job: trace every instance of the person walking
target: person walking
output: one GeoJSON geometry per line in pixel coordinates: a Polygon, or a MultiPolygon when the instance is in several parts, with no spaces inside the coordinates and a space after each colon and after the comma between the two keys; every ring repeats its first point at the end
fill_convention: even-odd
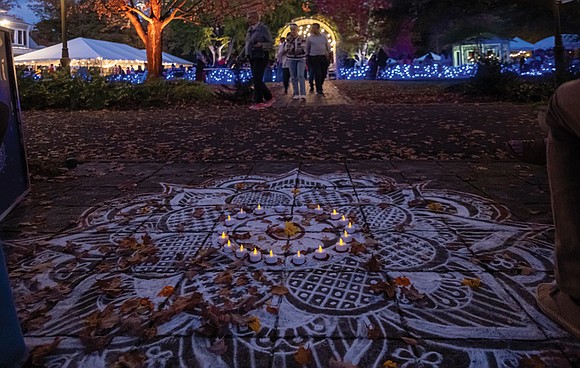
{"type": "Polygon", "coordinates": [[[293,91],[293,100],[306,99],[305,84],[305,77],[304,77],[306,61],[306,41],[303,36],[300,35],[298,31],[298,26],[293,22],[290,26],[290,32],[286,38],[286,55],[292,81],[293,91]]]}
{"type": "Polygon", "coordinates": [[[277,62],[281,65],[282,69],[282,77],[284,89],[284,94],[287,94],[288,92],[290,77],[290,70],[287,62],[286,51],[286,38],[281,36],[280,41],[280,45],[277,52],[277,62]]]}
{"type": "Polygon", "coordinates": [[[559,87],[551,98],[546,115],[546,122],[549,128],[549,133],[547,141],[547,170],[550,187],[555,233],[555,283],[546,283],[538,285],[536,297],[538,305],[544,313],[575,336],[580,339],[580,163],[580,106],[577,101],[580,94],[580,79],[563,84],[559,87]]]}
{"type": "Polygon", "coordinates": [[[316,89],[316,93],[319,95],[323,95],[323,84],[328,70],[330,54],[330,46],[326,37],[320,32],[320,24],[316,23],[312,24],[311,34],[308,38],[306,44],[306,50],[312,71],[314,73],[314,77],[316,89]]]}
{"type": "Polygon", "coordinates": [[[249,108],[253,110],[260,110],[272,106],[276,100],[263,81],[265,70],[268,64],[269,57],[268,52],[273,48],[273,42],[271,34],[267,26],[260,22],[260,14],[255,11],[247,13],[247,19],[250,26],[247,32],[245,42],[245,53],[250,61],[254,90],[254,103],[249,108]]]}

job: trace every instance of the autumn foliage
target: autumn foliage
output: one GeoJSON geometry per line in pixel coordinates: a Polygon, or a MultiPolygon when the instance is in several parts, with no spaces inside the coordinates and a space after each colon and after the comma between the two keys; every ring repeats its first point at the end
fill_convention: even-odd
{"type": "Polygon", "coordinates": [[[215,25],[228,18],[243,16],[249,11],[255,10],[260,11],[266,11],[275,4],[277,0],[175,0],[171,1],[153,0],[146,0],[138,2],[127,0],[94,0],[91,4],[101,16],[121,18],[129,22],[145,45],[147,56],[147,68],[149,77],[158,78],[162,73],[162,50],[163,30],[173,21],[179,20],[198,24],[215,25]]]}

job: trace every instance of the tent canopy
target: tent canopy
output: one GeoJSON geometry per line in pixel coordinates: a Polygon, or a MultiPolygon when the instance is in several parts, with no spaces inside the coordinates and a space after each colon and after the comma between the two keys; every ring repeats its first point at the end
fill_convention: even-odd
{"type": "Polygon", "coordinates": [[[415,59],[417,61],[423,61],[430,55],[432,59],[432,60],[436,61],[440,61],[442,59],[441,56],[433,52],[430,52],[420,57],[415,59]]]}
{"type": "Polygon", "coordinates": [[[513,51],[530,51],[534,50],[535,46],[531,43],[524,40],[518,37],[514,37],[510,42],[510,50],[513,51]]]}
{"type": "MultiPolygon", "coordinates": [[[[580,48],[580,35],[572,34],[563,34],[562,39],[564,48],[569,50],[574,49],[580,48]]],[[[555,36],[550,36],[539,41],[534,44],[534,49],[537,50],[541,49],[544,50],[551,49],[555,47],[555,36]]]]}
{"type": "MultiPolygon", "coordinates": [[[[74,60],[96,60],[121,61],[137,63],[146,63],[146,52],[124,44],[113,42],[97,40],[79,37],[72,40],[68,41],[69,57],[74,60]]],[[[15,57],[15,63],[20,64],[24,64],[36,62],[51,62],[58,63],[61,57],[62,49],[62,42],[61,43],[15,57]]],[[[164,53],[163,58],[163,63],[168,64],[177,63],[185,65],[192,65],[192,62],[164,53]]]]}

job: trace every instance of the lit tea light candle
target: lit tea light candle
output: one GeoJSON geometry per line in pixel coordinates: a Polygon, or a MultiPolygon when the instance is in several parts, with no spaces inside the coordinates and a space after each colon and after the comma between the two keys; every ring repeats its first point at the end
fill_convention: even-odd
{"type": "Polygon", "coordinates": [[[318,249],[315,251],[314,256],[317,259],[322,260],[326,259],[327,255],[326,251],[323,249],[321,245],[319,245],[318,249]]]}
{"type": "Polygon", "coordinates": [[[237,213],[236,217],[239,219],[245,219],[247,217],[247,213],[245,212],[243,208],[240,208],[240,212],[237,213]]]}
{"type": "Polygon", "coordinates": [[[305,257],[302,255],[300,251],[298,251],[296,255],[293,256],[292,263],[294,263],[296,265],[301,265],[305,263],[306,261],[305,257]]]}
{"type": "Polygon", "coordinates": [[[276,207],[275,205],[275,211],[278,213],[284,213],[286,209],[285,206],[281,205],[277,205],[276,207]]]}
{"type": "Polygon", "coordinates": [[[346,227],[346,231],[347,230],[349,234],[354,234],[356,232],[356,228],[355,225],[351,224],[353,223],[351,222],[350,221],[346,227]]]}
{"type": "Polygon", "coordinates": [[[228,241],[229,237],[225,232],[220,233],[222,234],[218,237],[218,242],[220,245],[224,245],[228,241]]]}
{"type": "Polygon", "coordinates": [[[352,237],[345,229],[341,237],[341,240],[344,240],[344,242],[349,243],[352,241],[352,237]]]}
{"type": "Polygon", "coordinates": [[[270,250],[269,255],[265,257],[266,264],[270,265],[274,265],[275,264],[278,262],[278,257],[275,256],[272,250],[270,250]]]}
{"type": "Polygon", "coordinates": [[[246,252],[246,251],[243,246],[244,245],[240,245],[239,249],[236,250],[236,257],[239,258],[243,258],[246,252]]]}
{"type": "Polygon", "coordinates": [[[322,214],[324,212],[320,205],[316,205],[318,206],[314,209],[314,213],[318,215],[322,214]]]}
{"type": "Polygon", "coordinates": [[[234,249],[232,245],[230,240],[228,239],[226,244],[224,246],[224,250],[229,253],[231,253],[233,250],[234,249]]]}
{"type": "Polygon", "coordinates": [[[265,213],[265,209],[259,204],[258,204],[257,208],[254,209],[254,214],[257,215],[263,215],[265,213]]]}
{"type": "Polygon", "coordinates": [[[345,215],[342,215],[341,219],[339,221],[339,225],[342,227],[346,226],[349,222],[346,218],[345,215]]]}
{"type": "Polygon", "coordinates": [[[344,242],[342,238],[340,238],[338,243],[335,248],[337,252],[341,252],[339,253],[346,252],[348,249],[348,247],[346,243],[344,242]]]}
{"type": "Polygon", "coordinates": [[[233,225],[235,221],[234,222],[234,218],[233,220],[230,215],[228,215],[225,221],[225,225],[228,226],[228,227],[233,225]]]}
{"type": "Polygon", "coordinates": [[[340,218],[340,214],[335,210],[337,209],[333,209],[333,210],[330,216],[332,220],[338,220],[340,218]]]}
{"type": "Polygon", "coordinates": [[[256,249],[255,247],[252,253],[250,253],[250,262],[255,263],[260,261],[262,257],[260,252],[257,251],[257,247],[256,249]]]}

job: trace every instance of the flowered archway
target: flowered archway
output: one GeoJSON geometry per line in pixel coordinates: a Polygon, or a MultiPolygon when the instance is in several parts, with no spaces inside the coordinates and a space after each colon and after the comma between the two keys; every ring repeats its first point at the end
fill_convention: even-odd
{"type": "Polygon", "coordinates": [[[337,68],[337,51],[339,43],[339,36],[335,26],[327,19],[320,17],[303,17],[294,19],[285,26],[279,30],[276,42],[278,45],[280,37],[285,37],[290,31],[289,23],[294,23],[298,25],[300,34],[306,37],[310,34],[310,29],[313,23],[319,23],[321,28],[321,33],[326,35],[332,51],[332,60],[328,71],[335,71],[337,68]]]}

